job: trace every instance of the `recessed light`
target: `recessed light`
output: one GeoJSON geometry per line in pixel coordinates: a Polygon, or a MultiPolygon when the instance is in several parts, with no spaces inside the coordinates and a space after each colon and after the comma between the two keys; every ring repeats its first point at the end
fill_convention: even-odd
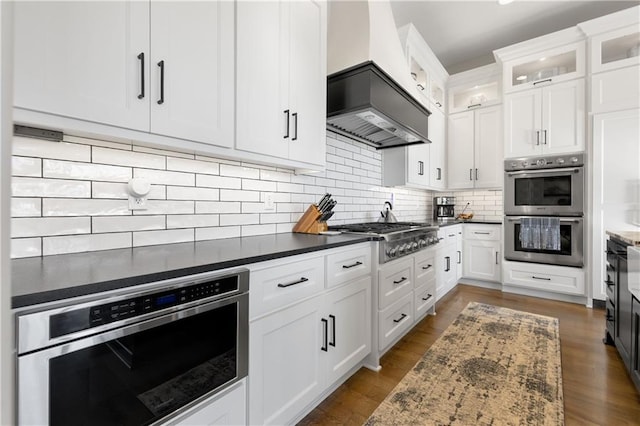
{"type": "Polygon", "coordinates": [[[545,57],[543,57],[538,60],[543,61],[544,61],[548,58],[545,57]]]}
{"type": "Polygon", "coordinates": [[[515,80],[522,81],[527,79],[527,76],[525,75],[521,75],[515,78],[517,79],[515,80]]]}
{"type": "Polygon", "coordinates": [[[498,0],[498,3],[501,5],[505,5],[513,2],[515,0],[498,0]]]}

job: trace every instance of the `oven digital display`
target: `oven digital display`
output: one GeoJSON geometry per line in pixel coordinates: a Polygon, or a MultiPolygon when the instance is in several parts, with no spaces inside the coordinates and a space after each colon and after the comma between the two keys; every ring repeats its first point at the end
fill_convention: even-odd
{"type": "Polygon", "coordinates": [[[174,293],[170,293],[172,294],[168,294],[160,296],[156,298],[156,306],[163,306],[175,303],[177,300],[177,295],[174,293]]]}

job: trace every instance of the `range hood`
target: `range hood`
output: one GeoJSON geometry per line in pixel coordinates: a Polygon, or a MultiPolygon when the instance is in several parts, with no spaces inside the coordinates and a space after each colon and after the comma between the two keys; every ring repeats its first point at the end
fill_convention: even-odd
{"type": "Polygon", "coordinates": [[[368,1],[345,1],[329,3],[327,107],[327,128],[331,130],[379,149],[422,143],[430,143],[428,136],[428,117],[431,113],[416,99],[417,90],[401,47],[389,1],[372,0],[368,1]]]}

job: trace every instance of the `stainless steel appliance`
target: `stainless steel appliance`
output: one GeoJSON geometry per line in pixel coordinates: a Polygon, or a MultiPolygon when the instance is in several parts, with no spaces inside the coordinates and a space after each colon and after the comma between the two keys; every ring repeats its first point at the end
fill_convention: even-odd
{"type": "Polygon", "coordinates": [[[524,248],[520,236],[521,220],[531,216],[506,216],[504,226],[504,245],[505,259],[509,260],[567,266],[582,267],[584,262],[583,244],[584,236],[584,221],[582,217],[563,217],[559,218],[560,226],[560,250],[556,250],[539,248],[524,248]]]}
{"type": "Polygon", "coordinates": [[[504,211],[505,215],[582,216],[585,209],[585,189],[584,154],[513,159],[505,160],[504,211]]]}
{"type": "Polygon", "coordinates": [[[328,229],[350,233],[380,236],[382,239],[379,244],[379,263],[384,263],[413,253],[438,243],[437,231],[439,227],[424,223],[404,222],[391,223],[377,222],[361,223],[332,226],[328,229]]]}
{"type": "Polygon", "coordinates": [[[455,206],[455,197],[434,197],[433,205],[434,213],[433,219],[436,221],[448,221],[455,220],[455,214],[454,210],[455,206]]]}
{"type": "Polygon", "coordinates": [[[246,268],[224,273],[210,272],[166,280],[79,299],[69,303],[20,312],[15,315],[18,329],[17,380],[18,424],[56,425],[145,425],[165,420],[245,377],[248,371],[248,304],[249,272],[246,268]]]}

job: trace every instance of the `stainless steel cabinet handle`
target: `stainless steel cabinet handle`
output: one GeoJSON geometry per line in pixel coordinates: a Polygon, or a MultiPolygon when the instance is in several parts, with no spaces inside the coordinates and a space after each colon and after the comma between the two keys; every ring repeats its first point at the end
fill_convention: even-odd
{"type": "Polygon", "coordinates": [[[427,294],[427,297],[426,298],[422,298],[423,301],[425,301],[429,300],[432,296],[432,294],[427,294]]]}
{"type": "Polygon", "coordinates": [[[323,345],[321,346],[321,350],[327,352],[328,352],[328,320],[322,317],[321,321],[323,324],[323,345]]]}
{"type": "Polygon", "coordinates": [[[400,318],[396,319],[393,320],[394,323],[398,323],[402,321],[403,319],[407,317],[407,314],[403,314],[405,313],[401,314],[400,318]]]}
{"type": "Polygon", "coordinates": [[[283,138],[285,139],[289,138],[290,119],[290,110],[288,109],[283,111],[286,116],[286,132],[283,138]]]}
{"type": "Polygon", "coordinates": [[[333,315],[329,315],[329,317],[332,321],[332,341],[329,342],[329,345],[335,347],[336,345],[335,341],[336,327],[336,317],[333,315]]]}
{"type": "Polygon", "coordinates": [[[306,282],[310,280],[309,279],[304,277],[301,277],[299,280],[289,283],[284,284],[280,283],[277,286],[281,288],[283,288],[306,282]]]}
{"type": "Polygon", "coordinates": [[[543,277],[532,276],[533,280],[534,279],[542,280],[551,281],[551,278],[547,278],[543,277]]]}
{"type": "Polygon", "coordinates": [[[292,118],[294,119],[294,136],[292,137],[292,141],[294,141],[298,139],[298,113],[296,112],[292,114],[292,118]]]}
{"type": "Polygon", "coordinates": [[[157,104],[161,105],[165,102],[164,95],[164,83],[165,65],[164,60],[162,60],[157,64],[160,69],[160,97],[158,101],[157,100],[157,104]]]}
{"type": "Polygon", "coordinates": [[[350,269],[350,268],[358,266],[363,264],[362,262],[358,261],[350,265],[342,265],[342,268],[345,269],[350,269]]]}
{"type": "Polygon", "coordinates": [[[144,52],[141,52],[137,57],[140,61],[141,84],[140,92],[137,97],[142,100],[145,96],[145,67],[144,52]]]}
{"type": "Polygon", "coordinates": [[[393,281],[393,284],[399,284],[407,280],[407,278],[406,277],[402,277],[401,279],[397,281],[393,281]]]}

